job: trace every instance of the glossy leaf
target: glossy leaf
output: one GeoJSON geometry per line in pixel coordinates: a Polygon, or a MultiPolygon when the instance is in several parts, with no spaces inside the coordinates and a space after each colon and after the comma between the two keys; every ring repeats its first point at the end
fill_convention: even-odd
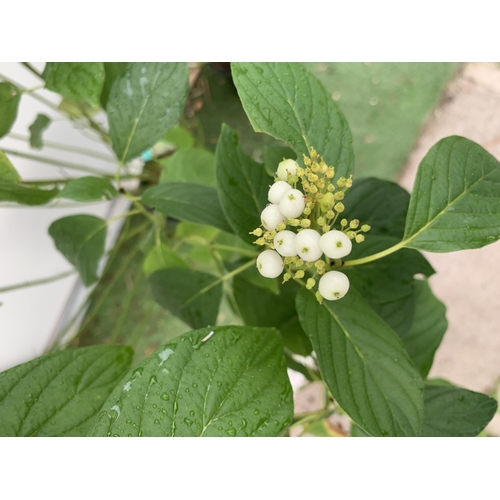
{"type": "Polygon", "coordinates": [[[102,62],[47,62],[41,77],[45,80],[45,85],[47,89],[58,93],[66,98],[77,100],[85,101],[95,107],[99,107],[99,101],[103,86],[105,77],[104,72],[104,67],[102,62]]]}
{"type": "Polygon", "coordinates": [[[205,272],[190,269],[170,268],[154,272],[149,279],[155,300],[162,306],[193,328],[200,328],[210,325],[215,325],[222,297],[222,284],[217,277],[205,272]]]}
{"type": "Polygon", "coordinates": [[[38,205],[43,205],[47,203],[57,196],[59,192],[58,188],[48,189],[40,189],[32,187],[28,187],[14,182],[5,182],[0,179],[0,201],[8,201],[15,202],[20,204],[33,206],[38,205]]]}
{"type": "Polygon", "coordinates": [[[132,348],[124,346],[95,346],[86,348],[70,349],[43,356],[0,373],[0,436],[86,436],[92,428],[95,417],[105,401],[120,380],[130,368],[133,355],[132,348]]]}
{"type": "Polygon", "coordinates": [[[22,179],[19,174],[3,151],[0,148],[0,182],[11,182],[16,183],[22,179]]]}
{"type": "Polygon", "coordinates": [[[329,165],[335,166],[337,176],[347,176],[353,172],[354,158],[351,133],[346,120],[328,93],[316,77],[310,73],[300,63],[232,63],[233,79],[245,111],[255,131],[266,133],[287,143],[301,160],[303,154],[309,155],[309,148],[313,146],[329,165]]]}
{"type": "Polygon", "coordinates": [[[228,232],[232,231],[222,210],[216,189],[206,186],[184,183],[168,183],[149,188],[143,193],[142,202],[146,205],[155,208],[163,214],[176,219],[200,224],[213,226],[228,232]]]}
{"type": "Polygon", "coordinates": [[[411,197],[404,235],[404,246],[434,252],[446,252],[478,248],[497,241],[500,237],[500,162],[477,144],[463,137],[454,136],[443,139],[431,148],[420,164],[411,197]]]}
{"type": "Polygon", "coordinates": [[[266,171],[270,176],[274,178],[276,174],[279,163],[285,159],[292,159],[296,160],[297,156],[291,148],[282,146],[266,146],[264,150],[264,162],[266,171]]]}
{"type": "Polygon", "coordinates": [[[85,285],[88,286],[98,280],[97,272],[100,260],[104,254],[104,249],[107,225],[105,221],[97,217],[90,215],[74,215],[62,218],[55,221],[51,224],[48,231],[50,235],[53,239],[56,247],[78,271],[85,285]]]}
{"type": "Polygon", "coordinates": [[[486,426],[494,416],[498,406],[495,400],[483,394],[452,386],[442,386],[425,384],[425,393],[423,436],[434,437],[470,437],[477,436],[486,426]]]}
{"type": "Polygon", "coordinates": [[[95,436],[278,436],[291,423],[293,415],[292,390],[288,379],[282,345],[276,332],[271,329],[228,326],[203,329],[187,333],[164,345],[143,362],[124,379],[107,400],[93,432],[95,436]]]}
{"type": "Polygon", "coordinates": [[[112,87],[106,107],[109,124],[109,131],[113,147],[119,161],[126,162],[138,156],[162,138],[168,130],[176,124],[184,108],[188,89],[188,69],[186,63],[129,63],[125,72],[116,79],[112,87]]]}
{"type": "Polygon", "coordinates": [[[0,138],[9,133],[16,119],[21,95],[20,91],[13,85],[7,82],[0,82],[0,138]]]}
{"type": "Polygon", "coordinates": [[[144,262],[143,267],[145,274],[148,276],[160,269],[173,268],[189,268],[188,264],[184,261],[180,255],[167,245],[162,243],[159,245],[155,245],[148,254],[144,262]]]}
{"type": "Polygon", "coordinates": [[[423,408],[423,386],[419,375],[413,366],[396,333],[372,310],[355,289],[351,289],[345,297],[338,301],[323,301],[323,305],[319,304],[313,293],[304,289],[297,294],[297,310],[302,326],[311,339],[321,373],[332,394],[346,413],[364,430],[374,436],[420,436],[422,428],[423,408]]]}
{"type": "Polygon", "coordinates": [[[267,195],[273,180],[266,172],[264,166],[255,162],[243,153],[238,143],[238,136],[236,131],[227,126],[223,125],[216,151],[216,174],[218,191],[222,208],[228,221],[235,233],[248,243],[252,243],[256,238],[248,233],[261,225],[260,214],[268,203],[267,195]]]}
{"type": "Polygon", "coordinates": [[[216,187],[215,174],[215,157],[213,153],[204,149],[198,148],[182,148],[173,154],[172,156],[160,161],[164,167],[160,179],[161,183],[177,182],[192,183],[213,187],[216,187]]]}
{"type": "Polygon", "coordinates": [[[85,176],[69,181],[61,191],[57,197],[69,199],[80,202],[87,202],[103,200],[110,200],[117,196],[117,192],[109,179],[90,176],[85,176]]]}
{"type": "Polygon", "coordinates": [[[415,280],[415,311],[413,320],[409,331],[401,336],[403,343],[415,366],[424,379],[428,374],[432,365],[435,353],[439,346],[448,327],[448,323],[446,317],[446,307],[440,300],[435,297],[427,281],[415,280]]]}
{"type": "Polygon", "coordinates": [[[38,114],[37,117],[33,123],[29,128],[30,134],[30,138],[29,140],[31,148],[40,149],[43,147],[43,141],[42,136],[43,132],[47,129],[51,122],[50,118],[43,114],[38,114]]]}
{"type": "Polygon", "coordinates": [[[110,91],[116,79],[124,73],[127,67],[128,63],[126,62],[103,62],[104,68],[105,77],[102,92],[100,98],[100,102],[103,108],[106,109],[107,102],[109,98],[110,91]]]}

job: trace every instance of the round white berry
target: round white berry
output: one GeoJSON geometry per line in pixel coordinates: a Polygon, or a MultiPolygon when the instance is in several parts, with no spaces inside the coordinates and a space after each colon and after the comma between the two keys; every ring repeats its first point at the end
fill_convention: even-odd
{"type": "Polygon", "coordinates": [[[319,284],[319,291],[322,297],[327,300],[337,300],[345,296],[349,289],[350,284],[347,276],[341,272],[337,271],[330,271],[321,277],[319,284]]]}
{"type": "Polygon", "coordinates": [[[268,200],[274,204],[278,204],[283,196],[293,188],[286,182],[281,180],[274,183],[270,188],[268,194],[268,200]]]}
{"type": "Polygon", "coordinates": [[[304,196],[302,192],[296,189],[292,189],[286,193],[281,199],[278,206],[281,213],[285,216],[289,218],[296,218],[300,216],[303,212],[305,207],[305,203],[304,196]]]}
{"type": "Polygon", "coordinates": [[[285,181],[288,179],[288,174],[293,176],[296,174],[298,165],[294,160],[290,159],[286,159],[279,163],[277,171],[277,175],[280,180],[285,181]]]}
{"type": "Polygon", "coordinates": [[[275,230],[278,224],[286,221],[286,217],[281,213],[277,205],[271,204],[264,209],[261,214],[261,220],[263,225],[267,230],[271,231],[275,230]]]}
{"type": "Polygon", "coordinates": [[[297,255],[295,248],[294,242],[297,235],[291,231],[287,230],[284,230],[277,233],[274,239],[273,243],[276,250],[279,254],[285,257],[292,257],[297,255]]]}
{"type": "Polygon", "coordinates": [[[352,251],[352,243],[348,236],[341,231],[335,230],[331,230],[321,236],[319,244],[321,249],[329,258],[338,259],[345,257],[352,251]]]}
{"type": "Polygon", "coordinates": [[[279,276],[282,272],[284,267],[283,260],[277,252],[273,250],[265,250],[258,256],[256,262],[257,268],[261,275],[267,278],[275,278],[279,276]]]}
{"type": "Polygon", "coordinates": [[[307,262],[312,262],[318,260],[323,253],[319,245],[320,235],[316,230],[310,229],[304,229],[297,234],[294,241],[296,253],[300,256],[300,258],[307,262]]]}

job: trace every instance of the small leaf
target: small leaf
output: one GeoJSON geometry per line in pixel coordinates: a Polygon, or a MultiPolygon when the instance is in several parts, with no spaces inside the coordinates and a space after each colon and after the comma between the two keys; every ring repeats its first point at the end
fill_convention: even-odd
{"type": "Polygon", "coordinates": [[[432,365],[435,353],[439,346],[448,327],[448,323],[446,317],[446,308],[444,304],[434,296],[430,287],[427,281],[415,280],[415,312],[411,327],[408,332],[401,336],[402,341],[414,364],[424,378],[427,376],[432,365]]]}
{"type": "Polygon", "coordinates": [[[193,184],[183,183],[169,183],[151,187],[145,190],[142,196],[142,202],[146,205],[155,208],[166,216],[181,220],[192,222],[200,224],[213,226],[228,232],[233,232],[222,210],[216,190],[210,187],[193,184]]]}
{"type": "Polygon", "coordinates": [[[13,85],[7,82],[0,82],[0,138],[9,133],[16,119],[21,95],[20,91],[13,85]]]}
{"type": "Polygon", "coordinates": [[[22,179],[19,174],[3,151],[0,148],[0,182],[9,182],[16,183],[22,179]]]}
{"type": "Polygon", "coordinates": [[[45,80],[45,85],[47,89],[58,93],[66,98],[85,101],[95,107],[99,107],[99,100],[103,87],[105,77],[103,63],[101,62],[48,62],[45,67],[41,77],[45,80]]]}
{"type": "Polygon", "coordinates": [[[14,182],[5,182],[0,179],[0,201],[12,201],[21,204],[33,206],[46,204],[51,200],[58,195],[59,191],[57,188],[49,189],[40,189],[21,185],[14,182]]]}
{"type": "Polygon", "coordinates": [[[102,92],[100,98],[100,102],[102,107],[106,109],[107,102],[109,98],[110,91],[116,79],[122,75],[125,71],[127,67],[128,63],[126,62],[103,62],[104,68],[105,77],[102,92]]]}
{"type": "Polygon", "coordinates": [[[479,248],[496,241],[500,238],[500,163],[478,144],[462,137],[452,136],[443,139],[431,148],[420,164],[411,197],[404,235],[404,246],[434,252],[447,252],[479,248]]]}
{"type": "Polygon", "coordinates": [[[231,63],[233,79],[245,111],[255,131],[266,133],[287,143],[296,153],[301,161],[303,154],[308,155],[310,147],[314,147],[324,158],[327,164],[335,166],[337,176],[349,176],[354,170],[354,157],[351,133],[346,120],[328,93],[316,77],[307,71],[305,67],[298,63],[283,63],[231,63]]]}
{"type": "Polygon", "coordinates": [[[200,328],[209,325],[215,325],[222,297],[222,284],[216,276],[200,271],[190,269],[170,268],[154,272],[149,278],[155,300],[162,306],[193,328],[200,328]]]}
{"type": "Polygon", "coordinates": [[[97,217],[89,215],[74,215],[59,219],[53,222],[49,228],[48,232],[53,239],[56,247],[78,271],[85,285],[88,286],[98,280],[97,272],[100,260],[104,254],[104,249],[106,234],[107,222],[97,217]]]}
{"type": "Polygon", "coordinates": [[[80,202],[87,202],[104,200],[110,200],[117,196],[117,192],[109,179],[90,176],[85,176],[69,181],[61,191],[58,196],[60,198],[65,198],[80,202]]]}
{"type": "Polygon", "coordinates": [[[160,178],[160,183],[169,183],[176,182],[193,183],[212,187],[216,187],[215,174],[215,158],[214,154],[204,149],[198,148],[183,148],[174,153],[172,156],[160,161],[164,168],[160,178]]]}
{"type": "Polygon", "coordinates": [[[143,267],[144,272],[148,276],[158,270],[168,268],[189,268],[188,264],[184,261],[180,255],[173,250],[167,245],[162,243],[158,246],[154,246],[148,254],[144,262],[143,267]]]}
{"type": "Polygon", "coordinates": [[[43,146],[42,133],[47,129],[51,122],[50,118],[43,114],[38,114],[37,117],[33,123],[29,128],[30,134],[30,138],[29,142],[31,147],[37,149],[41,149],[43,146]]]}
{"type": "Polygon", "coordinates": [[[486,426],[494,416],[498,406],[495,400],[483,394],[456,387],[425,384],[425,391],[423,436],[430,437],[470,437],[477,436],[486,426]]]}
{"type": "Polygon", "coordinates": [[[276,332],[271,329],[227,326],[199,330],[187,333],[162,346],[128,375],[109,397],[105,404],[94,429],[93,436],[279,436],[291,422],[293,417],[292,390],[288,379],[282,345],[276,332]]]}
{"type": "Polygon", "coordinates": [[[188,90],[188,69],[186,63],[129,63],[125,72],[116,79],[112,87],[106,107],[113,149],[121,163],[126,162],[138,156],[161,139],[171,127],[176,124],[184,108],[188,90]]]}
{"type": "Polygon", "coordinates": [[[245,155],[238,144],[238,137],[236,131],[227,126],[223,125],[216,151],[216,168],[217,186],[222,208],[228,221],[235,233],[248,243],[252,243],[256,238],[248,233],[253,230],[261,224],[260,216],[267,203],[267,196],[269,188],[273,181],[265,171],[264,166],[255,162],[245,155]]]}
{"type": "Polygon", "coordinates": [[[133,354],[131,347],[121,346],[94,346],[67,350],[43,356],[0,373],[0,436],[86,436],[91,429],[95,417],[106,399],[119,381],[130,370],[133,354]]]}
{"type": "Polygon", "coordinates": [[[365,431],[374,436],[420,436],[422,428],[423,408],[423,386],[419,375],[413,366],[397,335],[369,306],[353,287],[346,296],[337,302],[325,301],[320,305],[312,292],[302,289],[297,296],[297,311],[302,326],[311,340],[322,376],[333,396],[346,413],[365,431]]]}

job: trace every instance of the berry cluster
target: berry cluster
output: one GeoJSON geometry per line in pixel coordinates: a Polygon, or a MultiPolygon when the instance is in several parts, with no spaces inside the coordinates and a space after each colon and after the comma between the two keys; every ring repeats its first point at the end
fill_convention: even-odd
{"type": "Polygon", "coordinates": [[[346,192],[352,185],[352,176],[348,178],[341,177],[334,184],[335,169],[325,163],[315,150],[311,148],[310,157],[304,156],[305,168],[301,168],[293,159],[285,159],[278,166],[275,182],[270,188],[268,194],[269,205],[261,212],[261,226],[250,233],[258,237],[255,243],[267,247],[257,258],[257,268],[264,277],[277,278],[284,270],[283,283],[293,278],[300,280],[307,274],[306,288],[313,289],[316,285],[316,277],[320,276],[316,295],[317,299],[337,300],[345,296],[349,288],[349,280],[344,273],[337,271],[326,271],[332,267],[340,267],[342,263],[341,259],[351,252],[353,241],[360,243],[365,239],[363,233],[368,232],[371,226],[363,225],[356,219],[349,221],[344,218],[337,222],[345,208],[342,202],[346,192]]]}

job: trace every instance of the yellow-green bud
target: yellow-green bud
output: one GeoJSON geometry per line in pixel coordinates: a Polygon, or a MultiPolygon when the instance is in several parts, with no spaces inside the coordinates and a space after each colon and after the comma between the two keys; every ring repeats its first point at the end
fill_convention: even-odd
{"type": "Polygon", "coordinates": [[[286,229],[286,224],[284,222],[280,222],[277,226],[277,231],[281,231],[286,229]]]}
{"type": "Polygon", "coordinates": [[[322,160],[320,163],[320,171],[322,174],[326,174],[328,167],[326,163],[322,160]]]}
{"type": "Polygon", "coordinates": [[[307,207],[306,207],[303,212],[304,215],[310,215],[311,213],[311,209],[307,207]]]}
{"type": "Polygon", "coordinates": [[[315,286],[316,282],[314,278],[309,278],[306,283],[306,288],[310,290],[311,289],[315,286]]]}
{"type": "Polygon", "coordinates": [[[312,194],[316,194],[318,191],[318,189],[316,185],[312,184],[311,186],[310,184],[309,190],[312,194]]]}
{"type": "Polygon", "coordinates": [[[330,225],[325,224],[322,228],[323,232],[325,233],[329,231],[331,227],[330,225]]]}
{"type": "Polygon", "coordinates": [[[326,222],[324,218],[323,217],[319,217],[317,220],[318,227],[319,225],[320,227],[324,226],[326,222]]]}
{"type": "Polygon", "coordinates": [[[273,240],[276,234],[276,231],[272,230],[274,231],[266,231],[265,235],[264,233],[264,238],[268,240],[273,240]]]}
{"type": "Polygon", "coordinates": [[[337,186],[340,188],[345,186],[346,185],[346,181],[345,177],[340,177],[337,182],[337,186]]]}
{"type": "Polygon", "coordinates": [[[328,193],[324,194],[323,198],[321,199],[320,206],[322,212],[328,212],[332,207],[334,203],[334,197],[333,193],[328,193]]]}
{"type": "Polygon", "coordinates": [[[332,210],[328,210],[330,211],[327,211],[326,215],[327,219],[333,219],[335,216],[334,212],[332,210]]]}
{"type": "Polygon", "coordinates": [[[353,229],[354,229],[358,228],[359,224],[359,220],[358,219],[354,219],[350,222],[349,227],[353,229]]]}
{"type": "Polygon", "coordinates": [[[352,174],[349,178],[349,179],[346,180],[346,184],[345,184],[347,188],[353,187],[351,186],[353,185],[352,174]]]}
{"type": "Polygon", "coordinates": [[[335,173],[335,171],[333,167],[328,167],[327,171],[325,175],[327,178],[332,179],[334,177],[335,173]]]}
{"type": "Polygon", "coordinates": [[[350,239],[354,239],[356,237],[356,233],[353,231],[349,231],[346,233],[347,235],[350,239]]]}
{"type": "Polygon", "coordinates": [[[305,265],[307,269],[309,269],[315,264],[312,262],[306,262],[305,265]]]}
{"type": "Polygon", "coordinates": [[[289,225],[296,227],[300,225],[300,223],[299,219],[288,219],[288,221],[287,221],[289,225]]]}
{"type": "Polygon", "coordinates": [[[320,259],[320,260],[315,261],[314,264],[316,268],[317,269],[321,269],[325,267],[325,261],[320,259]]]}
{"type": "Polygon", "coordinates": [[[316,162],[314,162],[311,167],[312,172],[316,173],[319,172],[320,168],[320,165],[316,162]]]}
{"type": "Polygon", "coordinates": [[[281,283],[284,283],[291,279],[292,275],[288,272],[283,275],[283,282],[281,283]]]}
{"type": "Polygon", "coordinates": [[[332,184],[328,184],[327,189],[328,192],[333,192],[335,189],[334,185],[332,184]]]}
{"type": "Polygon", "coordinates": [[[304,277],[305,272],[303,270],[299,270],[296,272],[294,277],[299,279],[304,277]]]}
{"type": "Polygon", "coordinates": [[[359,235],[356,235],[355,240],[358,243],[360,243],[364,241],[365,237],[365,236],[361,234],[357,234],[359,235]]]}
{"type": "Polygon", "coordinates": [[[259,237],[263,234],[263,230],[260,228],[258,228],[248,234],[252,234],[259,237]]]}
{"type": "Polygon", "coordinates": [[[339,213],[343,212],[345,208],[343,204],[344,203],[338,202],[334,207],[335,210],[339,213]]]}
{"type": "Polygon", "coordinates": [[[297,259],[295,263],[295,267],[297,268],[302,267],[302,266],[304,263],[305,262],[301,259],[297,259]]]}
{"type": "Polygon", "coordinates": [[[321,304],[323,300],[323,298],[319,291],[318,290],[315,294],[315,296],[319,303],[321,304]]]}
{"type": "Polygon", "coordinates": [[[266,240],[262,237],[258,239],[257,239],[255,243],[255,244],[260,245],[264,245],[266,244],[266,240]]]}
{"type": "Polygon", "coordinates": [[[347,219],[342,219],[341,222],[340,221],[342,227],[344,227],[348,225],[348,223],[347,219]]]}
{"type": "Polygon", "coordinates": [[[303,159],[304,163],[306,166],[310,166],[312,162],[310,158],[305,155],[303,155],[303,159]]]}
{"type": "Polygon", "coordinates": [[[302,219],[300,222],[300,226],[303,228],[309,228],[311,224],[311,221],[308,219],[302,219]]]}
{"type": "Polygon", "coordinates": [[[365,224],[361,226],[361,230],[364,232],[368,232],[371,228],[368,224],[365,224]]]}
{"type": "Polygon", "coordinates": [[[346,194],[342,191],[339,191],[334,194],[335,200],[339,200],[339,201],[344,199],[345,195],[346,194]]]}

